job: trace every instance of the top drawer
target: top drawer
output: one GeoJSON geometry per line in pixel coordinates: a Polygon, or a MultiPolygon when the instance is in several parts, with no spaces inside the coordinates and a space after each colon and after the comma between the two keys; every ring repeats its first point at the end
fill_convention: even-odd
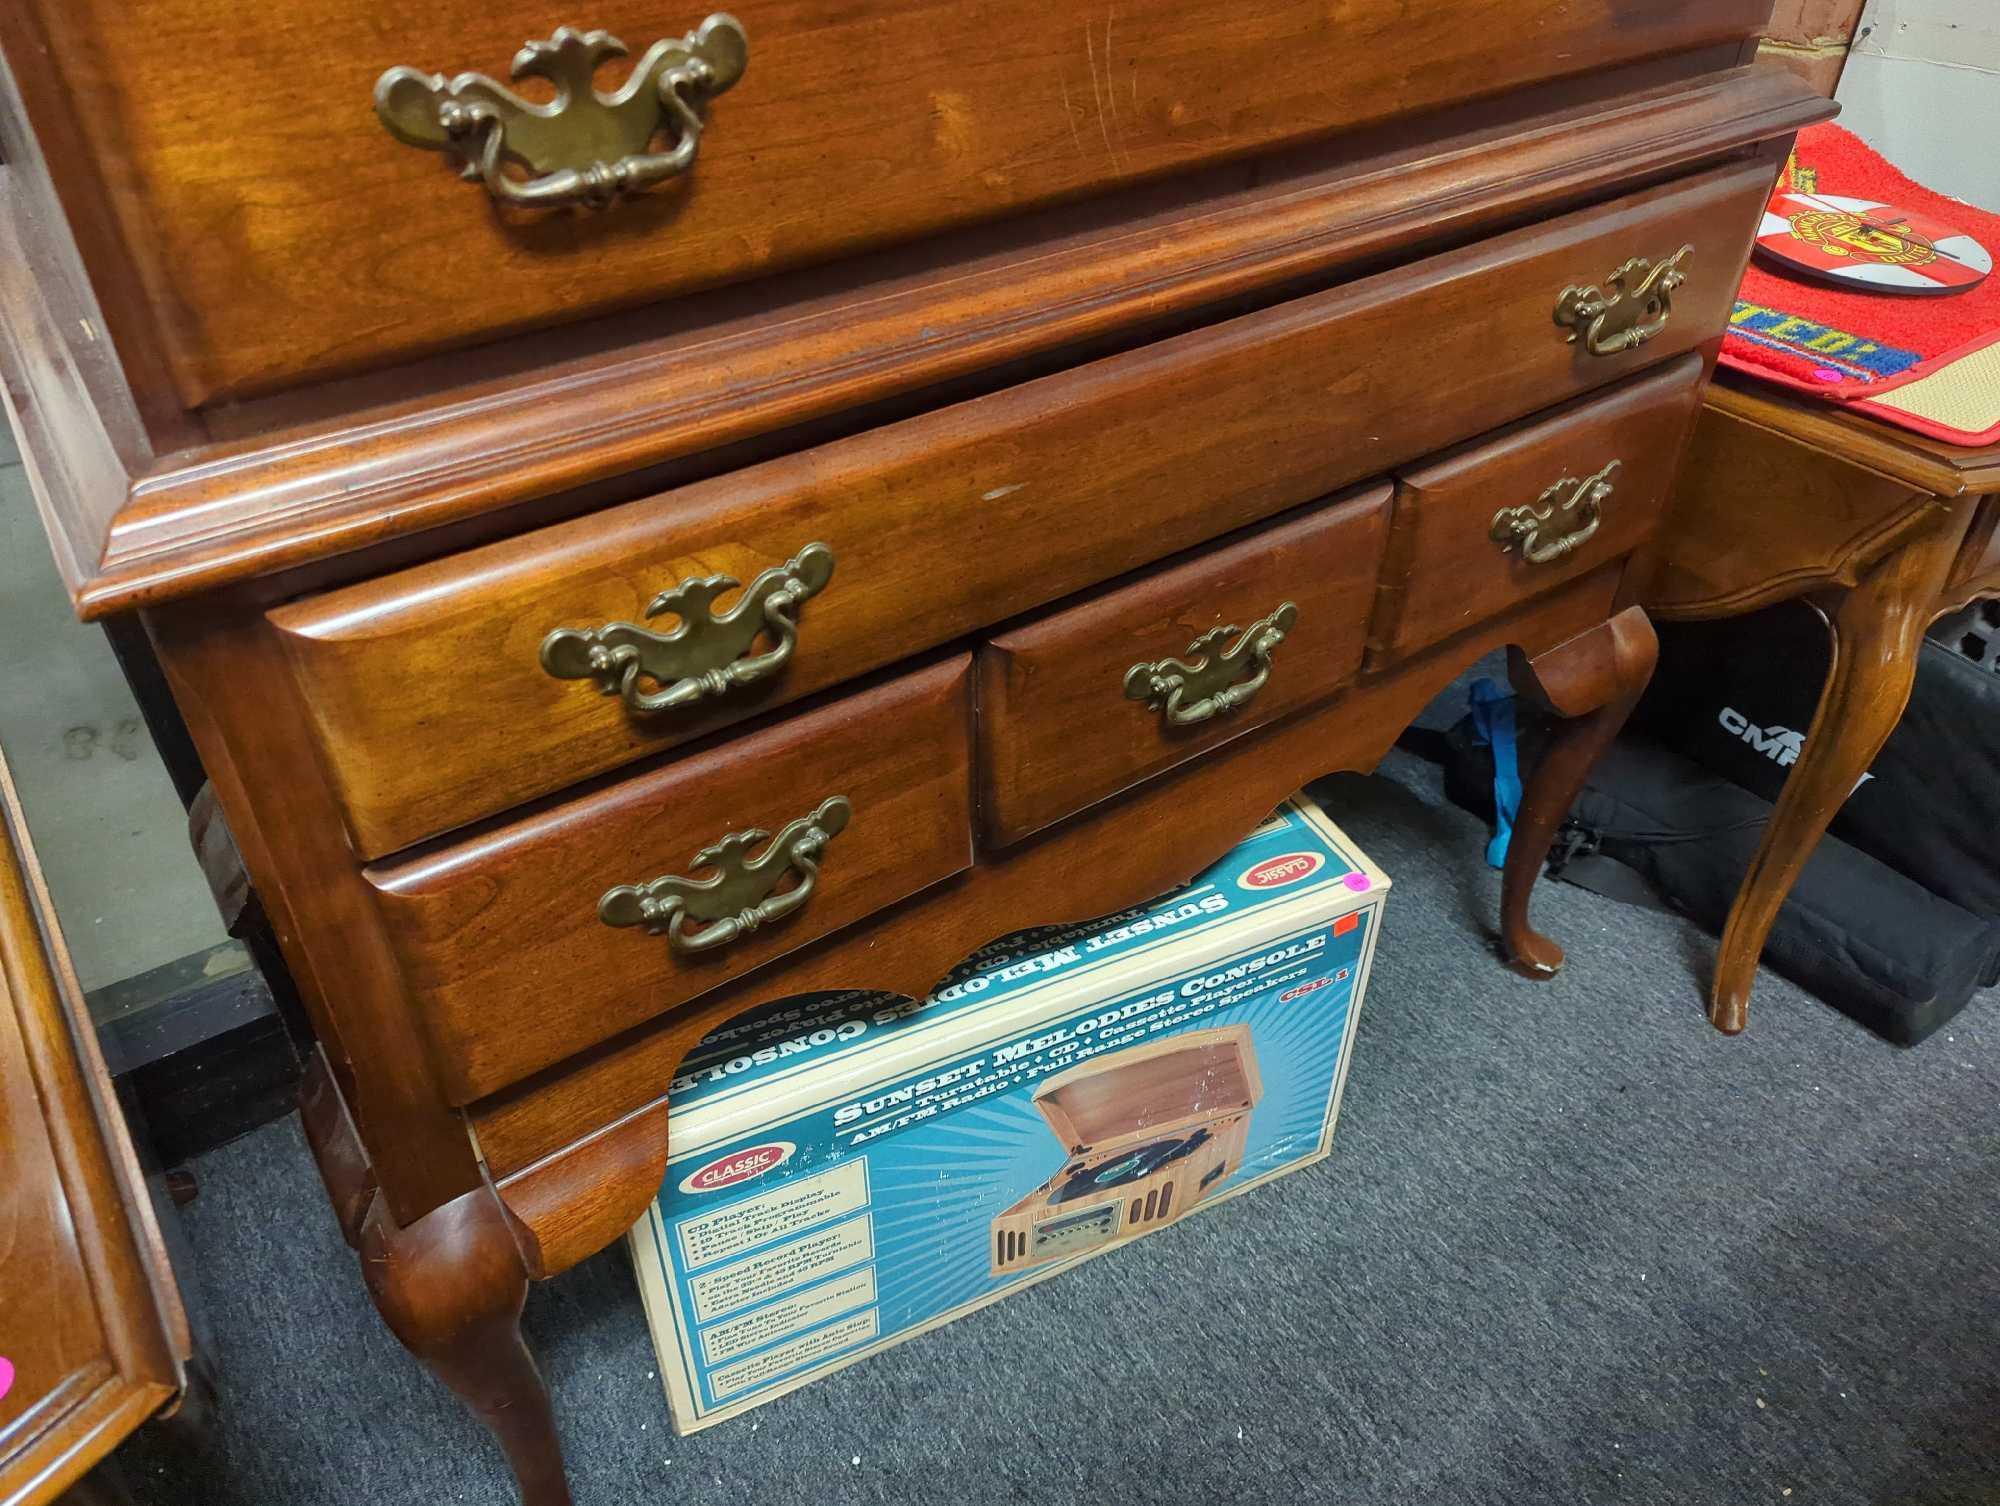
{"type": "Polygon", "coordinates": [[[279,607],[270,613],[361,854],[372,858],[885,665],[1283,511],[1691,349],[1720,335],[1774,168],[1742,163],[862,434],[425,565],[279,607]],[[1685,282],[1663,302],[1630,297],[1596,326],[1567,331],[1551,317],[1567,290],[1600,284],[1635,255],[1663,263],[1686,246],[1685,282]],[[645,653],[663,676],[622,695],[621,653],[645,653]],[[592,674],[588,634],[608,661],[592,674]]]}
{"type": "MultiPolygon", "coordinates": [[[[538,0],[444,0],[388,7],[366,0],[305,0],[283,7],[219,7],[214,0],[30,0],[52,45],[42,58],[20,28],[3,28],[14,69],[56,67],[153,305],[184,401],[199,405],[814,261],[1281,144],[1631,60],[1749,35],[1768,15],[1769,0],[1568,0],[1525,7],[1513,0],[1157,0],[1089,16],[1060,0],[732,0],[748,45],[740,80],[703,105],[697,153],[686,170],[602,211],[500,207],[480,180],[461,181],[442,155],[397,141],[376,118],[377,79],[399,65],[429,75],[485,74],[503,83],[522,44],[550,40],[559,23],[610,33],[639,61],[657,41],[689,35],[708,15],[700,0],[598,0],[557,8],[538,0]]],[[[618,130],[599,116],[561,150],[576,166],[667,149],[667,132],[637,146],[621,111],[618,130]]],[[[541,60],[581,98],[590,55],[576,45],[541,60]]],[[[620,89],[631,63],[603,66],[599,88],[620,89]]],[[[531,78],[520,93],[546,100],[551,85],[531,78]]],[[[642,90],[629,109],[652,109],[658,90],[642,90]]]]}

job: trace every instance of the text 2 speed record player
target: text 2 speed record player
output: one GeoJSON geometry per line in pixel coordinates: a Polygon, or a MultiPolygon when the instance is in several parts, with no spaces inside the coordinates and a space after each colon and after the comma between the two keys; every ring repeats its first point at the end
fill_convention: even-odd
{"type": "Polygon", "coordinates": [[[1162,1225],[1189,1210],[1224,1183],[1241,1162],[1252,1113],[1262,1093],[1249,1026],[1236,1025],[1181,1034],[1117,1051],[1048,1078],[1033,1100],[1070,1157],[1046,1183],[993,1220],[992,1269],[996,1275],[1071,1256],[1162,1225]]]}

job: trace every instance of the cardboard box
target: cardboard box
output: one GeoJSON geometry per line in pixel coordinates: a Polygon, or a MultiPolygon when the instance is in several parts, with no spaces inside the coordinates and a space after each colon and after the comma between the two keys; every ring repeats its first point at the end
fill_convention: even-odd
{"type": "Polygon", "coordinates": [[[734,1020],[697,1046],[671,1087],[671,1160],[659,1199],[630,1237],[675,1426],[683,1434],[724,1419],[1327,1154],[1389,881],[1315,807],[1290,803],[1190,886],[1147,906],[1083,925],[1045,929],[984,948],[928,1000],[855,993],[783,1000],[734,1020]]]}

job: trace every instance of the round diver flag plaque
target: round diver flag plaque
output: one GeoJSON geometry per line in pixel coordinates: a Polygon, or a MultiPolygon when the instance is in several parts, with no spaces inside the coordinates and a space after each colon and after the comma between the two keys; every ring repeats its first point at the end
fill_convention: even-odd
{"type": "Polygon", "coordinates": [[[1848,291],[1910,296],[1941,296],[1967,291],[1984,280],[1994,266],[1990,251],[1967,233],[1934,218],[1875,201],[1780,188],[1768,205],[1756,244],[1758,259],[1779,272],[1843,286],[1848,291]]]}

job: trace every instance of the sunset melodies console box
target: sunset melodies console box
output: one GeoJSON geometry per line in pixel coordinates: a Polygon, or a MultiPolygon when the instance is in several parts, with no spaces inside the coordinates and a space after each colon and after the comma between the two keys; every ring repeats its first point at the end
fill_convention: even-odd
{"type": "Polygon", "coordinates": [[[1292,801],[1190,885],[1148,905],[1081,925],[1045,928],[986,947],[922,1002],[884,994],[824,994],[779,1001],[731,1020],[692,1051],[670,1088],[670,1161],[660,1195],[630,1238],[675,1427],[683,1433],[717,1422],[1327,1154],[1389,881],[1313,804],[1292,801]]]}

